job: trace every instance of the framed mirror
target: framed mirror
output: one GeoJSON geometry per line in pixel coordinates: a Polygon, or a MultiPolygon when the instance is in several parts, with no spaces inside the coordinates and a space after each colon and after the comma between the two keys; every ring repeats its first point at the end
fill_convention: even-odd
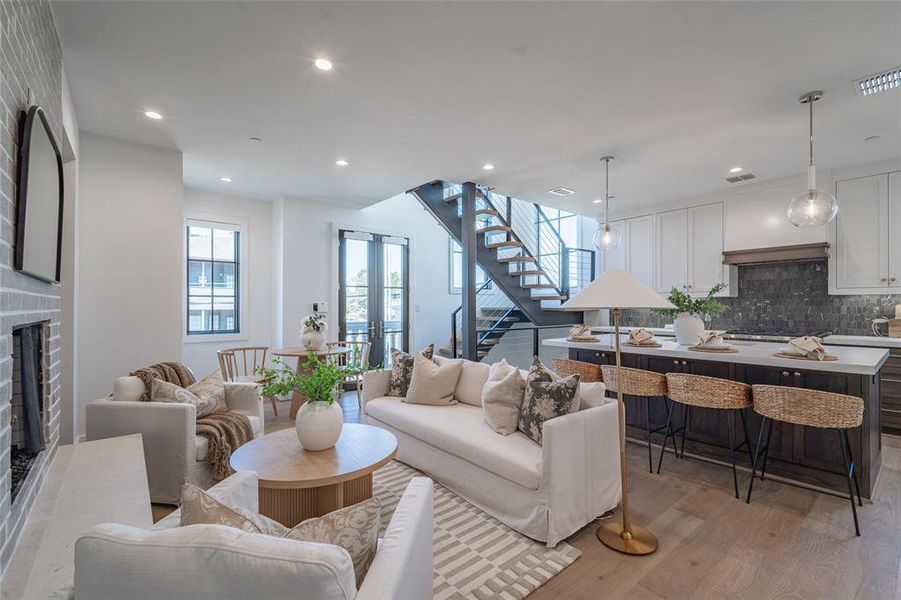
{"type": "Polygon", "coordinates": [[[63,221],[63,166],[60,150],[41,107],[34,106],[22,113],[20,120],[20,138],[18,163],[16,230],[14,264],[16,270],[47,282],[60,283],[61,244],[63,221]]]}

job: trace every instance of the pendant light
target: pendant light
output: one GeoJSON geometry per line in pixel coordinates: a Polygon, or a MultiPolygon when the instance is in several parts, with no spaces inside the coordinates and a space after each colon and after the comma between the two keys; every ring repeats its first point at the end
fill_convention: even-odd
{"type": "Polygon", "coordinates": [[[599,159],[605,163],[605,185],[604,214],[603,223],[598,222],[598,227],[593,237],[593,244],[599,251],[604,252],[611,251],[617,248],[619,244],[619,235],[617,231],[610,226],[609,217],[609,202],[610,198],[609,187],[609,162],[615,158],[612,156],[605,156],[599,159]]]}
{"type": "Polygon", "coordinates": [[[835,196],[827,191],[816,189],[816,172],[813,159],[813,148],[814,144],[813,131],[813,104],[823,96],[823,91],[812,91],[798,98],[801,104],[809,104],[809,154],[808,177],[808,191],[792,199],[788,209],[788,217],[790,222],[797,227],[806,227],[823,225],[833,220],[837,214],[838,206],[835,196]]]}

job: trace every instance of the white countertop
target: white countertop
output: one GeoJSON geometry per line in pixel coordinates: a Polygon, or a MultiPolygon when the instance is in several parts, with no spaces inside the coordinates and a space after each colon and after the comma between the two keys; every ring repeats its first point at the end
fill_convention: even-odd
{"type": "MultiPolygon", "coordinates": [[[[828,352],[838,357],[838,361],[815,361],[779,358],[771,356],[787,344],[764,342],[729,342],[739,351],[735,353],[708,353],[689,350],[687,346],[677,344],[675,341],[663,338],[658,340],[663,345],[658,348],[644,348],[621,345],[623,353],[640,354],[715,362],[740,363],[791,369],[867,375],[874,375],[878,373],[888,356],[888,351],[880,348],[841,346],[830,346],[828,352]]],[[[609,334],[597,335],[599,342],[591,343],[571,342],[563,338],[547,339],[542,342],[547,346],[589,350],[613,351],[613,335],[609,334]]],[[[621,336],[623,343],[628,338],[621,336]]]]}
{"type": "Polygon", "coordinates": [[[866,347],[885,348],[901,348],[901,338],[868,335],[866,336],[842,335],[830,335],[823,339],[824,344],[866,347]]]}

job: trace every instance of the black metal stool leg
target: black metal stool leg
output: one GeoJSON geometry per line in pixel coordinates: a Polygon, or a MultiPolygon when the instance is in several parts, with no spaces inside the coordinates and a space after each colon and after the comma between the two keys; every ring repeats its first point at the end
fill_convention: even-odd
{"type": "Polygon", "coordinates": [[[846,446],[846,430],[839,430],[840,442],[845,469],[845,474],[847,482],[855,529],[855,532],[858,537],[861,535],[859,525],[857,511],[857,506],[852,488],[853,463],[849,462],[849,452],[850,448],[846,446]]]}
{"type": "Polygon", "coordinates": [[[766,439],[766,444],[764,448],[763,459],[760,477],[761,481],[765,479],[766,468],[770,446],[773,423],[772,419],[765,419],[768,424],[766,439]]]}
{"type": "Polygon", "coordinates": [[[751,444],[750,437],[748,433],[747,421],[747,417],[746,415],[747,409],[741,409],[739,412],[741,418],[743,430],[744,438],[744,444],[748,451],[749,455],[749,460],[751,463],[753,469],[753,451],[750,444],[751,444]]]}
{"type": "Polygon", "coordinates": [[[648,452],[648,458],[649,472],[653,473],[651,437],[650,412],[650,397],[645,396],[645,409],[646,414],[645,416],[647,436],[648,452]]]}
{"type": "Polygon", "coordinates": [[[766,429],[768,418],[763,417],[758,435],[757,443],[753,452],[752,467],[752,471],[747,494],[746,501],[749,505],[753,488],[753,484],[756,474],[756,467],[764,435],[764,430],[766,429]]]}
{"type": "Polygon", "coordinates": [[[738,482],[735,457],[735,440],[734,425],[735,427],[734,410],[729,411],[729,434],[730,448],[734,489],[736,499],[739,499],[738,482]]]}
{"type": "Polygon", "coordinates": [[[683,413],[682,432],[681,447],[679,455],[680,458],[684,458],[684,452],[686,437],[687,427],[690,410],[690,406],[686,405],[683,405],[683,413]]]}
{"type": "Polygon", "coordinates": [[[674,453],[678,456],[678,450],[676,446],[675,436],[672,432],[671,423],[675,402],[670,401],[667,413],[667,419],[665,429],[665,435],[660,456],[658,461],[657,474],[660,474],[664,453],[665,455],[668,438],[669,439],[672,435],[674,448],[674,453]]]}
{"type": "Polygon", "coordinates": [[[843,435],[851,465],[851,470],[853,474],[853,478],[859,506],[863,506],[858,479],[856,467],[853,456],[847,430],[843,430],[843,435]]]}

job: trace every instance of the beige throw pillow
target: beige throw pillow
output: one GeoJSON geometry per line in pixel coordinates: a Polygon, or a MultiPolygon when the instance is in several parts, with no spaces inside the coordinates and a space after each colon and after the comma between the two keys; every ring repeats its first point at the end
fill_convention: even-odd
{"type": "Polygon", "coordinates": [[[440,366],[422,354],[418,354],[414,359],[410,384],[404,402],[414,404],[437,405],[447,405],[458,404],[453,395],[462,369],[462,361],[456,360],[440,366]]]}
{"type": "Polygon", "coordinates": [[[529,374],[518,426],[520,430],[540,445],[543,438],[543,424],[547,421],[557,417],[569,414],[577,397],[580,378],[577,373],[564,378],[554,380],[554,374],[541,363],[540,359],[535,356],[529,374]]]}
{"type": "Polygon", "coordinates": [[[332,544],[344,548],[350,555],[354,568],[357,587],[360,587],[377,551],[378,536],[381,520],[381,505],[378,499],[373,498],[363,502],[331,512],[321,517],[305,520],[286,533],[284,537],[296,540],[332,544]]]}
{"type": "Polygon", "coordinates": [[[185,526],[199,524],[209,524],[229,526],[243,531],[281,537],[288,533],[288,528],[268,517],[243,508],[226,504],[218,500],[194,484],[184,484],[182,489],[180,526],[185,526]]]}
{"type": "Polygon", "coordinates": [[[224,384],[218,369],[199,381],[186,388],[156,378],[151,381],[151,401],[176,403],[193,404],[196,408],[196,417],[202,417],[217,411],[226,411],[224,384]]]}
{"type": "Polygon", "coordinates": [[[375,498],[331,512],[323,516],[306,520],[290,529],[268,517],[242,508],[223,503],[193,484],[184,484],[182,491],[181,518],[180,525],[211,524],[232,527],[247,532],[286,538],[298,541],[329,544],[341,547],[348,552],[353,563],[357,587],[361,585],[367,571],[375,556],[381,520],[381,503],[375,498]]]}
{"type": "MultiPolygon", "coordinates": [[[[407,395],[411,380],[414,360],[414,355],[409,354],[395,348],[391,348],[391,357],[392,365],[391,376],[386,396],[396,396],[403,397],[407,395]]],[[[419,353],[423,355],[428,359],[432,359],[434,351],[434,345],[433,343],[419,353]]]]}
{"type": "Polygon", "coordinates": [[[508,435],[517,431],[526,383],[517,368],[508,364],[505,359],[490,366],[488,379],[483,388],[481,401],[485,420],[488,425],[499,434],[508,435]]]}

